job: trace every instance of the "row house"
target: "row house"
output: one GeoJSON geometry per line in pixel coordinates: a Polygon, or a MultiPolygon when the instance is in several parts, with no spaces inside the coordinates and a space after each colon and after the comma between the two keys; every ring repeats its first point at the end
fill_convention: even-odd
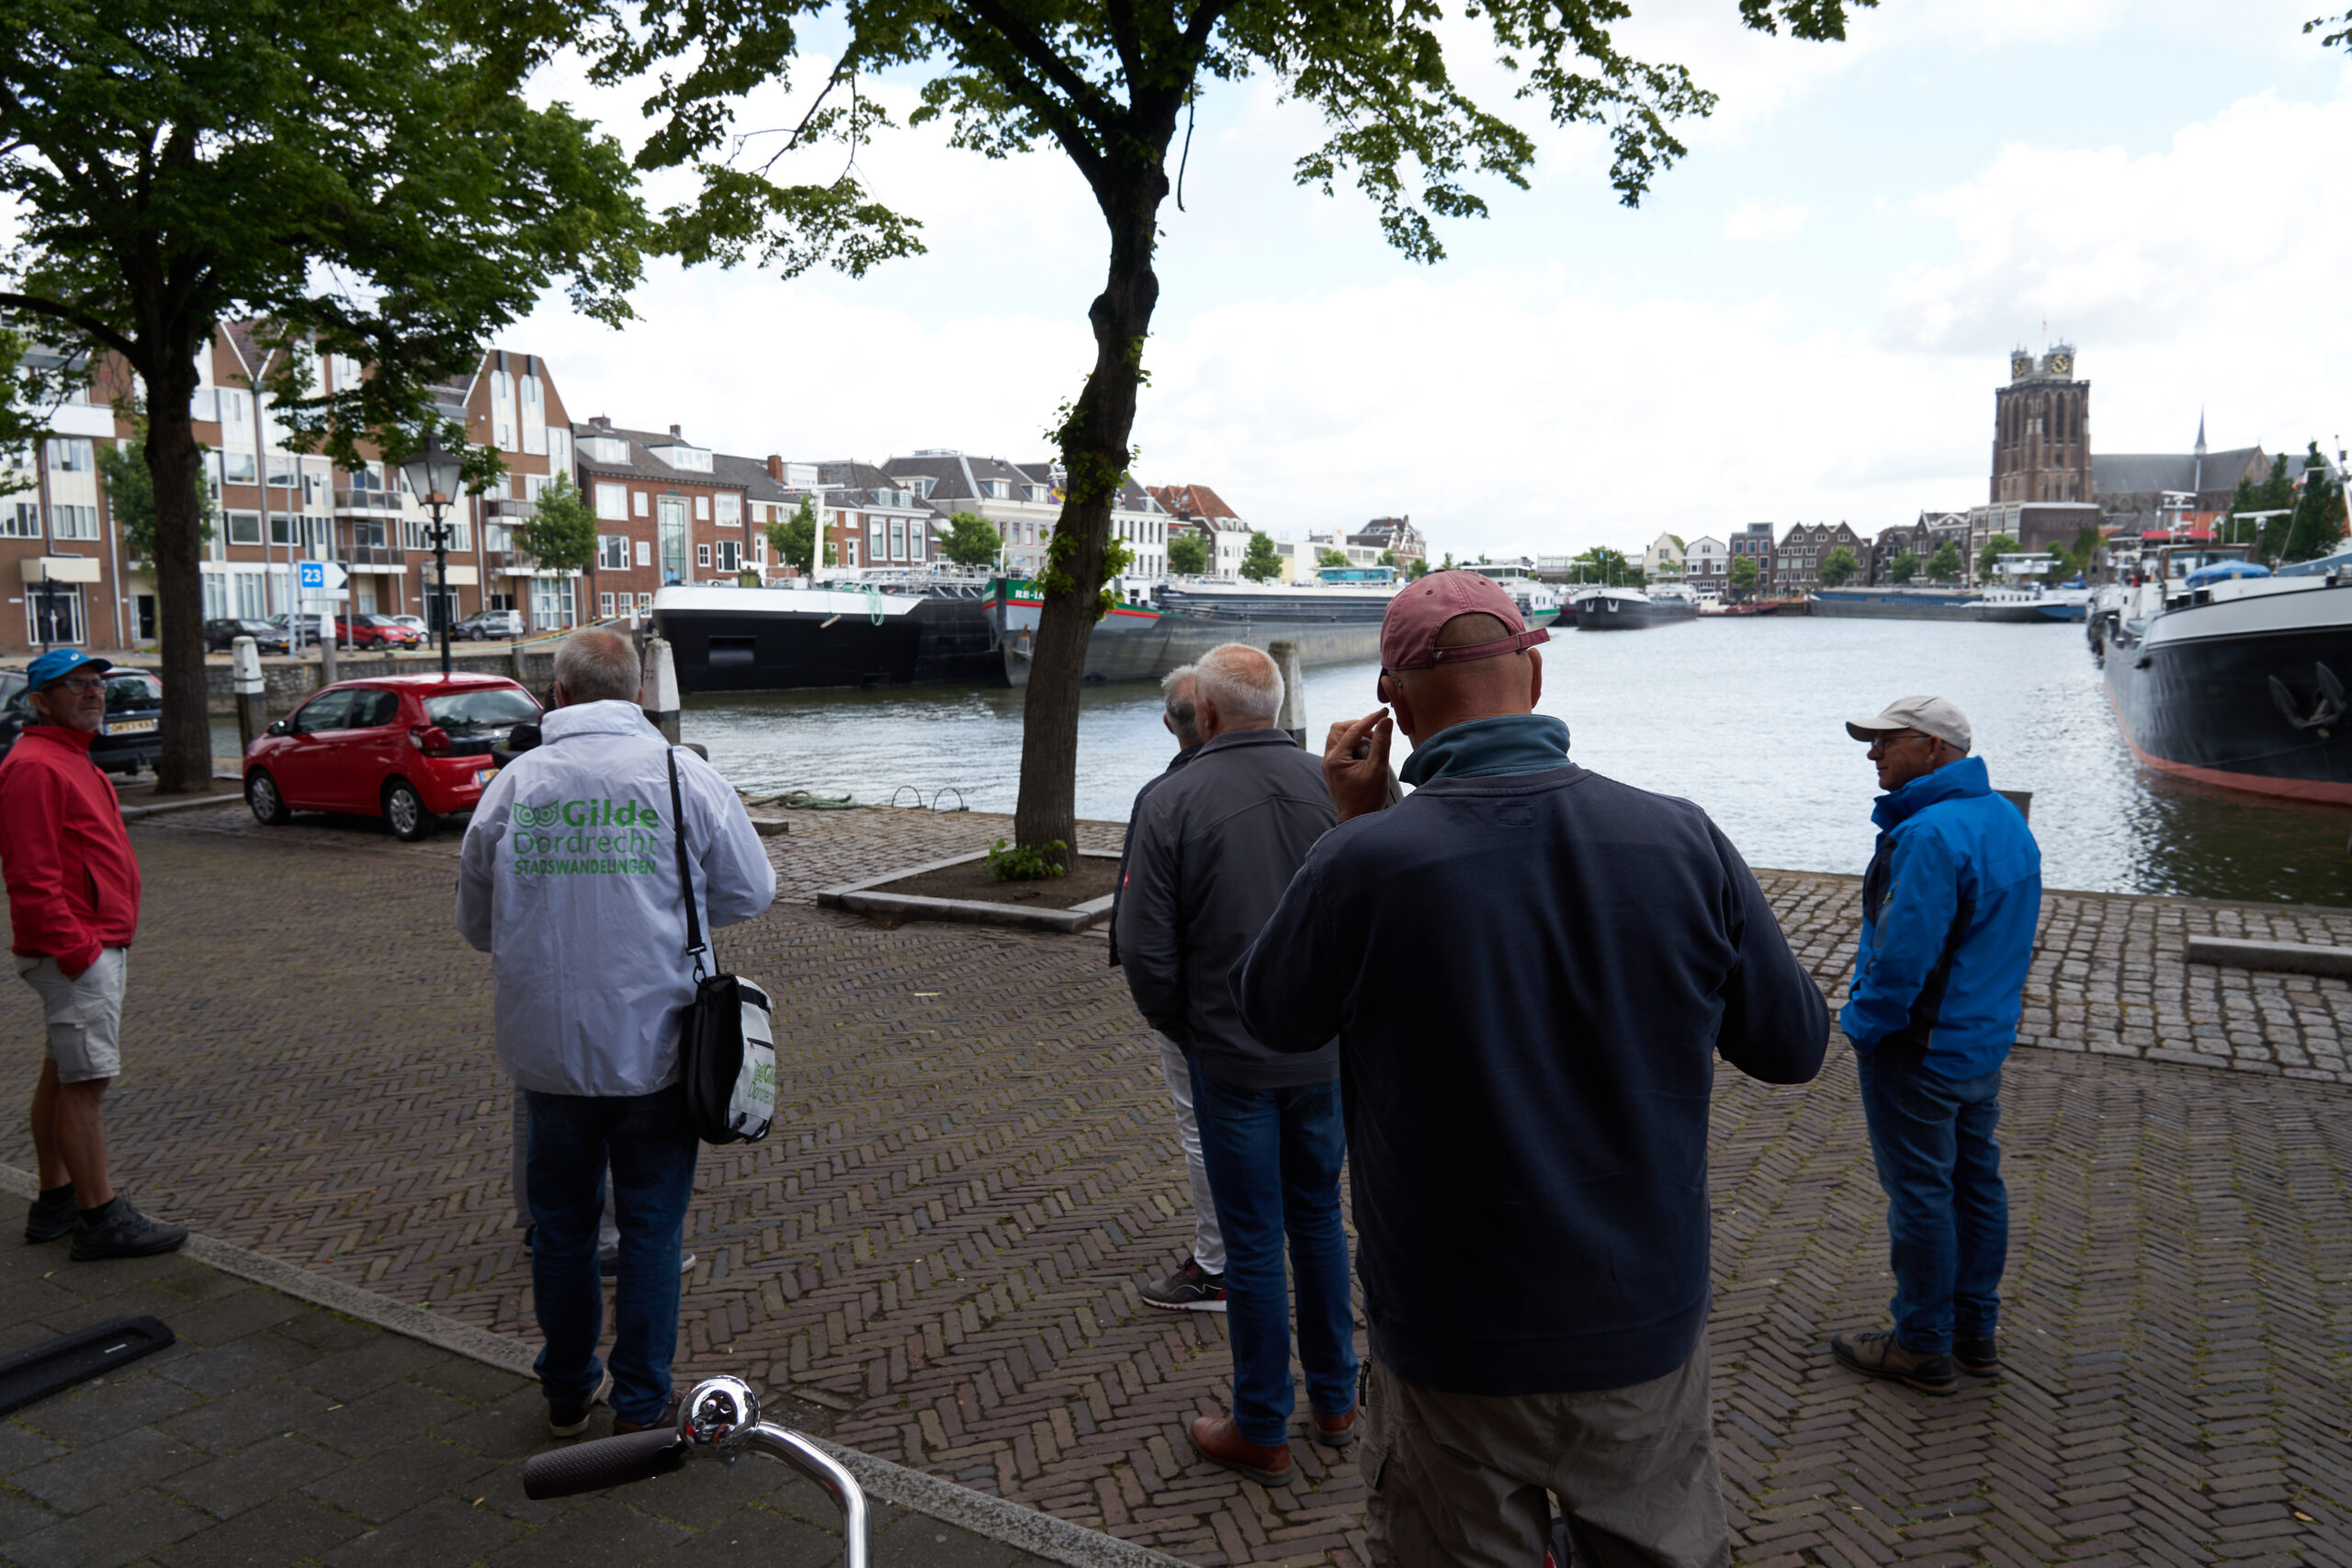
{"type": "Polygon", "coordinates": [[[1952,543],[1962,557],[1963,579],[1973,569],[1969,518],[1966,513],[1938,513],[1922,511],[1912,525],[1894,525],[1881,531],[1863,558],[1869,585],[1883,585],[1894,583],[1894,562],[1904,555],[1913,556],[1923,567],[1947,541],[1952,543]]]}
{"type": "Polygon", "coordinates": [[[1253,529],[1208,485],[1188,484],[1148,487],[1150,499],[1178,525],[1188,527],[1201,538],[1208,548],[1207,576],[1223,581],[1238,581],[1253,529]]]}
{"type": "MultiPolygon", "coordinates": [[[[756,463],[730,463],[723,473],[715,451],[687,440],[677,424],[664,434],[617,427],[605,416],[573,426],[580,491],[597,519],[597,548],[587,585],[600,616],[650,607],[656,592],[668,585],[739,582],[751,554],[748,468],[765,473],[756,463]]],[[[533,604],[533,624],[540,624],[539,606],[533,604]]]]}
{"type": "Polygon", "coordinates": [[[922,498],[914,487],[881,468],[852,459],[818,464],[824,504],[824,536],[832,547],[832,564],[846,569],[925,568],[939,558],[938,540],[951,528],[951,513],[922,498]]]}
{"type": "Polygon", "coordinates": [[[1777,560],[1772,524],[1766,522],[1748,524],[1733,535],[1728,543],[1731,567],[1743,558],[1754,561],[1758,570],[1753,592],[1757,598],[1773,597],[1777,590],[1777,560]]]}
{"type": "Polygon", "coordinates": [[[1644,550],[1641,565],[1645,579],[1679,578],[1683,574],[1685,548],[1683,541],[1670,533],[1663,533],[1644,550]]]}
{"type": "Polygon", "coordinates": [[[1820,585],[1819,571],[1822,563],[1833,551],[1843,547],[1852,554],[1858,577],[1871,547],[1845,523],[1837,524],[1794,525],[1782,538],[1776,549],[1776,590],[1783,595],[1802,594],[1820,585]]]}
{"type": "Polygon", "coordinates": [[[1032,578],[1044,570],[1047,546],[1062,505],[1049,473],[1033,473],[1002,458],[973,457],[955,449],[932,448],[888,458],[882,467],[894,484],[908,491],[944,518],[958,513],[973,513],[995,525],[1003,542],[1001,558],[1007,573],[1032,578]]]}
{"type": "Polygon", "coordinates": [[[1376,558],[1380,553],[1393,553],[1399,570],[1408,570],[1415,561],[1427,561],[1426,541],[1407,515],[1372,519],[1363,528],[1348,535],[1350,545],[1371,547],[1376,558]]]}
{"type": "Polygon", "coordinates": [[[1729,551],[1725,543],[1712,536],[1702,536],[1689,541],[1684,547],[1682,570],[1684,582],[1696,592],[1724,594],[1728,587],[1729,551]]]}

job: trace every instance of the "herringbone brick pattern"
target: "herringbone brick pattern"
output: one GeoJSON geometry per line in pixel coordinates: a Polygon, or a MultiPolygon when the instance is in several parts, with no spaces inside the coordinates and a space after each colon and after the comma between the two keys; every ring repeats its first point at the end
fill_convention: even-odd
{"type": "MultiPolygon", "coordinates": [[[[2206,1038],[2190,1001],[2203,976],[2222,1015],[2247,994],[2265,1052],[2277,1027],[2305,1051],[2352,1008],[2341,983],[2315,981],[2267,1008],[2256,984],[2178,964],[2178,931],[2277,917],[2274,910],[2062,896],[2030,997],[2056,1051],[2018,1052],[2005,1102],[2015,1211],[2007,1379],[1939,1401],[1860,1382],[1827,1363],[1827,1333],[1885,1316],[1882,1213],[1843,1046],[1815,1086],[1773,1091],[1727,1074],[1716,1094],[1714,1348],[1728,1492],[1746,1563],[2352,1562],[2352,1089],[2299,1080],[2233,1039],[2227,1073],[2092,1054],[2101,1044],[2138,1055],[2206,1038]],[[2122,1040],[2110,998],[2144,998],[2153,1017],[2176,998],[2185,1026],[2144,1047],[2122,1040]]],[[[855,1445],[1206,1562],[1360,1561],[1362,1489],[1351,1464],[1302,1441],[1303,1483],[1274,1495],[1189,1461],[1183,1419],[1225,1405],[1222,1323],[1148,1312],[1134,1290],[1182,1255],[1190,1217],[1157,1066],[1099,942],[938,925],[884,929],[786,905],[723,938],[726,960],[777,987],[788,1122],[767,1145],[705,1156],[683,1370],[744,1369],[855,1445]]],[[[146,1204],[227,1238],[507,1333],[528,1334],[529,1304],[508,1190],[507,1097],[487,1043],[487,964],[448,934],[451,840],[406,848],[334,825],[262,834],[219,812],[138,829],[150,889],[113,1122],[125,1179],[146,1204]]],[[[821,819],[770,844],[808,888],[875,862],[949,853],[995,823],[877,811],[821,819]]],[[[1767,888],[1815,974],[1835,985],[1850,942],[1851,879],[1768,873],[1767,888]]]]}

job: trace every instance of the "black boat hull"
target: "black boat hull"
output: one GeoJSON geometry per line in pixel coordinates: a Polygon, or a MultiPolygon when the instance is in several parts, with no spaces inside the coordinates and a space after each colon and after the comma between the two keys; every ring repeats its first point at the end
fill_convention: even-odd
{"type": "Polygon", "coordinates": [[[2352,677],[2352,585],[2253,596],[2177,608],[2139,625],[2110,618],[2099,627],[2105,685],[2128,745],[2144,765],[2219,786],[2290,798],[2352,806],[2352,716],[2328,691],[2352,677]]]}
{"type": "Polygon", "coordinates": [[[859,688],[935,682],[1001,686],[1004,682],[1003,661],[985,601],[978,598],[868,596],[840,592],[758,590],[703,591],[653,610],[655,629],[669,642],[681,693],[859,688]]]}
{"type": "Polygon", "coordinates": [[[1654,601],[1598,594],[1577,600],[1574,624],[1578,631],[1640,629],[1673,623],[1697,620],[1697,604],[1682,600],[1654,601]]]}

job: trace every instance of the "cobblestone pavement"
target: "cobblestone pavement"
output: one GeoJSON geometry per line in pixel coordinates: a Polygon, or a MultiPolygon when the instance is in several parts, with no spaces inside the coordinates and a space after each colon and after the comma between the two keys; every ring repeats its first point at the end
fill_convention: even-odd
{"type": "MultiPolygon", "coordinates": [[[[759,1457],[727,1469],[710,1461],[599,1496],[533,1504],[522,1495],[519,1461],[548,1444],[543,1401],[530,1382],[178,1258],[71,1264],[63,1243],[25,1247],[12,1233],[0,1242],[0,1347],[11,1352],[116,1316],[156,1315],[173,1328],[179,1343],[108,1378],[86,1382],[0,1419],[0,1560],[29,1568],[146,1562],[167,1568],[323,1564],[335,1568],[548,1568],[594,1562],[712,1568],[725,1562],[820,1568],[840,1559],[839,1514],[813,1484],[759,1457]]],[[[944,1522],[882,1504],[869,1521],[876,1562],[892,1567],[1049,1568],[1044,1561],[944,1522]]],[[[0,1200],[12,1232],[19,1200],[0,1200]]]]}
{"type": "MultiPolygon", "coordinates": [[[[2352,1562],[2352,1090],[2288,1074],[2343,1074],[2346,984],[2222,972],[2179,961],[2188,931],[2352,942],[2352,915],[2056,894],[2029,995],[2029,1035],[2005,1095],[2015,1219],[2007,1378],[1939,1401],[1857,1381],[1827,1363],[1829,1332],[1884,1319],[1883,1216],[1843,1044],[1815,1086],[1773,1090],[1725,1074],[1715,1100],[1713,1341],[1726,1476],[1743,1563],[2352,1562]]],[[[1189,1461],[1183,1420],[1225,1407],[1223,1324],[1144,1309],[1135,1289],[1181,1258],[1190,1222],[1159,1068],[1099,942],[945,925],[878,926],[781,901],[772,914],[722,934],[722,957],[778,987],[784,1124],[765,1145],[707,1154],[694,1222],[685,1367],[744,1370],[854,1446],[1202,1562],[1360,1562],[1363,1489],[1352,1464],[1300,1442],[1301,1484],[1275,1495],[1189,1461]]],[[[527,1335],[530,1311],[508,1190],[508,1101],[486,1043],[487,964],[447,934],[454,837],[399,847],[368,826],[304,824],[265,834],[234,811],[190,810],[135,829],[150,889],[126,1029],[130,1072],[112,1100],[120,1161],[142,1202],[226,1239],[505,1334],[527,1335]]],[[[1005,830],[1000,818],[862,811],[800,815],[771,846],[796,899],[854,871],[948,854],[1005,830]]],[[[1848,962],[1853,880],[1768,872],[1763,880],[1802,953],[1829,986],[1848,962]]]]}

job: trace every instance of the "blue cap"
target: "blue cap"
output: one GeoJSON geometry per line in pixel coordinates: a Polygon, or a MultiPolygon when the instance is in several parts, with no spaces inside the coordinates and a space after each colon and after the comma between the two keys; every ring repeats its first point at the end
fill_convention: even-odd
{"type": "Polygon", "coordinates": [[[111,662],[70,648],[57,648],[44,653],[31,662],[27,671],[29,688],[35,691],[42,690],[76,670],[90,665],[102,673],[113,668],[111,662]]]}

